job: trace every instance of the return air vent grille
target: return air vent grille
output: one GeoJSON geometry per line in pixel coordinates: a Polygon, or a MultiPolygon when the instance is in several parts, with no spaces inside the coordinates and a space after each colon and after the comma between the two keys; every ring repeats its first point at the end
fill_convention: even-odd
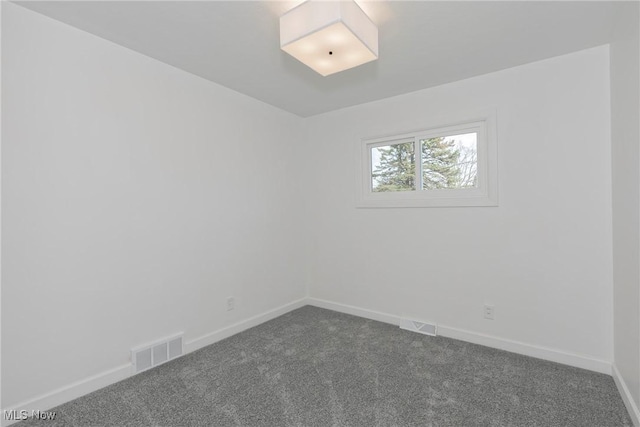
{"type": "Polygon", "coordinates": [[[402,329],[411,331],[427,335],[433,336],[437,336],[437,325],[408,319],[400,319],[400,328],[402,329]]]}
{"type": "Polygon", "coordinates": [[[153,343],[137,347],[131,350],[131,357],[134,373],[138,373],[159,365],[183,355],[183,337],[181,333],[180,335],[175,335],[153,343]]]}

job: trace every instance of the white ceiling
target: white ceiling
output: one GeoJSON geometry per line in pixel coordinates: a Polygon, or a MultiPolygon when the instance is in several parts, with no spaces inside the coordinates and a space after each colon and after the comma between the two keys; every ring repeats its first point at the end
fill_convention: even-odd
{"type": "Polygon", "coordinates": [[[409,92],[607,43],[611,33],[613,2],[505,1],[495,2],[473,1],[469,2],[403,1],[375,2],[362,0],[360,4],[379,27],[379,60],[332,76],[322,77],[279,49],[279,16],[299,1],[256,2],[240,1],[119,1],[32,1],[16,3],[144,54],[301,116],[308,116],[409,92]]]}

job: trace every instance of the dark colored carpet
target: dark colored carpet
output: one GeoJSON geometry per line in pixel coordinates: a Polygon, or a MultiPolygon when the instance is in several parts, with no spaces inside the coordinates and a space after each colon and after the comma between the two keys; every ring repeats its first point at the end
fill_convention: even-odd
{"type": "Polygon", "coordinates": [[[459,426],[632,426],[631,422],[611,377],[605,375],[446,338],[424,336],[382,323],[307,306],[176,360],[55,408],[57,418],[55,422],[29,420],[18,425],[98,426],[459,426]]]}

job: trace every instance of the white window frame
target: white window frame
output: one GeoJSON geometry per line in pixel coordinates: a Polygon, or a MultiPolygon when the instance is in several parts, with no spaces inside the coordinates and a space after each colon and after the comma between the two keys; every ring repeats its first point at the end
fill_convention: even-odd
{"type": "Polygon", "coordinates": [[[494,112],[487,112],[478,115],[466,116],[464,120],[438,122],[447,124],[434,126],[418,131],[372,138],[363,138],[358,142],[357,157],[357,207],[366,208],[411,207],[454,207],[477,206],[498,206],[497,181],[497,148],[494,112]],[[422,178],[421,140],[435,137],[456,135],[477,132],[477,170],[478,184],[476,188],[422,190],[422,178]],[[372,165],[371,152],[374,147],[386,146],[406,142],[413,142],[416,155],[416,190],[392,192],[372,192],[372,165]]]}

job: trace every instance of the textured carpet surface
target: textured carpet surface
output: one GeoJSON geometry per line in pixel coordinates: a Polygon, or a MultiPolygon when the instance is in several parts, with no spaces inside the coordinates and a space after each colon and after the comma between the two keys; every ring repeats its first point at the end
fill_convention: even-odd
{"type": "Polygon", "coordinates": [[[425,336],[401,330],[391,325],[307,306],[203,349],[53,409],[57,413],[55,422],[28,420],[17,425],[100,426],[457,426],[632,426],[612,377],[447,338],[425,336]]]}

